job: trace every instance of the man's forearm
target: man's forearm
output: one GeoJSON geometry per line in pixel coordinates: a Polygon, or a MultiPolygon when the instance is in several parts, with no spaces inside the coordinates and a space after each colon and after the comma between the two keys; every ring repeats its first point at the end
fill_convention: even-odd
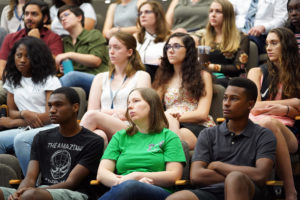
{"type": "Polygon", "coordinates": [[[205,169],[203,168],[199,170],[197,170],[197,172],[191,174],[191,183],[195,185],[198,185],[205,186],[217,183],[224,182],[225,180],[225,176],[221,174],[214,170],[209,169],[205,169]]]}

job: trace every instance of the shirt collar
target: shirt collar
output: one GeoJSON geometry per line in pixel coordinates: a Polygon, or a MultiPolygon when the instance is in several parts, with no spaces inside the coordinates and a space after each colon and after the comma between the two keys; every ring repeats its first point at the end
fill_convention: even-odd
{"type": "MultiPolygon", "coordinates": [[[[253,129],[254,123],[249,119],[248,118],[248,123],[246,127],[239,135],[243,135],[247,137],[251,137],[252,133],[251,135],[251,129],[253,129]]],[[[228,120],[225,120],[220,126],[221,129],[223,134],[224,135],[226,136],[231,134],[233,132],[230,132],[227,126],[227,124],[228,120]]]]}

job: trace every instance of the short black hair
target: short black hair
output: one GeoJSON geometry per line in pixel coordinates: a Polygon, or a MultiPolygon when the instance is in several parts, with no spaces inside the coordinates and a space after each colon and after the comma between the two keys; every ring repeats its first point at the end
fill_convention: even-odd
{"type": "Polygon", "coordinates": [[[85,21],[84,13],[81,8],[77,7],[79,6],[69,5],[65,5],[61,7],[60,7],[57,14],[58,19],[60,19],[60,14],[65,11],[67,10],[71,10],[69,11],[72,12],[75,16],[80,17],[78,16],[82,16],[81,22],[83,28],[84,26],[84,19],[85,21]]]}
{"type": "Polygon", "coordinates": [[[75,89],[74,89],[70,87],[61,87],[57,89],[52,92],[52,94],[64,94],[65,96],[72,105],[77,103],[80,104],[80,99],[78,94],[75,89]]]}
{"type": "Polygon", "coordinates": [[[252,100],[256,101],[258,93],[257,87],[253,81],[249,79],[240,77],[236,77],[231,79],[230,79],[228,83],[228,86],[233,86],[240,87],[245,89],[245,92],[247,96],[248,100],[252,100]]]}
{"type": "Polygon", "coordinates": [[[47,25],[51,24],[51,20],[50,16],[49,5],[45,2],[42,0],[30,0],[26,3],[25,4],[23,8],[23,13],[25,13],[25,10],[28,5],[32,5],[33,4],[39,6],[40,9],[43,16],[43,20],[44,19],[46,15],[47,17],[47,21],[43,24],[47,24],[47,25]]]}

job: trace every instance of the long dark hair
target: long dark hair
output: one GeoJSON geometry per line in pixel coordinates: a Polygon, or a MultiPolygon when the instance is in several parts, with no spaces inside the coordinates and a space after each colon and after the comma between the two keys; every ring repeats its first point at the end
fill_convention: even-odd
{"type": "MultiPolygon", "coordinates": [[[[128,96],[127,101],[128,103],[128,99],[130,95],[133,91],[138,91],[143,99],[147,102],[150,108],[149,115],[148,114],[149,124],[149,128],[148,133],[159,133],[164,129],[162,128],[167,128],[169,125],[168,121],[164,113],[164,111],[162,103],[156,91],[150,88],[136,88],[131,91],[128,96]]],[[[135,124],[130,118],[128,113],[128,109],[127,107],[126,116],[129,121],[131,125],[126,131],[128,135],[132,135],[138,132],[138,130],[135,124]]]]}
{"type": "MultiPolygon", "coordinates": [[[[197,57],[197,52],[193,38],[187,34],[183,33],[173,33],[166,42],[165,48],[167,44],[168,44],[170,39],[174,37],[177,37],[181,39],[186,49],[186,55],[182,63],[182,83],[181,88],[185,88],[190,93],[192,97],[198,100],[201,96],[205,96],[206,92],[205,91],[205,84],[200,74],[203,69],[199,64],[197,57]]],[[[173,64],[170,63],[167,56],[167,52],[166,47],[163,51],[163,56],[161,62],[161,66],[158,68],[153,85],[153,89],[158,89],[164,94],[166,90],[166,85],[171,79],[174,73],[174,69],[173,64]]]]}
{"type": "Polygon", "coordinates": [[[282,99],[284,99],[296,97],[300,98],[300,81],[299,83],[300,77],[300,60],[298,52],[298,48],[296,40],[294,35],[292,31],[286,28],[276,28],[269,31],[269,33],[275,33],[278,37],[280,42],[281,48],[281,55],[279,59],[280,67],[283,73],[279,73],[279,69],[268,59],[267,63],[268,67],[269,76],[268,78],[270,83],[269,87],[270,97],[274,99],[278,91],[278,84],[281,83],[283,87],[282,90],[282,99]]]}
{"type": "Polygon", "coordinates": [[[15,54],[17,49],[20,45],[24,45],[26,47],[28,58],[29,56],[30,64],[31,68],[32,80],[35,84],[45,83],[46,79],[49,75],[54,75],[56,72],[55,62],[53,58],[50,50],[46,44],[41,40],[34,37],[27,37],[23,38],[14,44],[13,48],[12,48],[9,57],[8,55],[7,63],[4,70],[3,75],[3,82],[9,81],[14,87],[20,86],[20,83],[22,76],[21,72],[19,72],[15,64],[15,54]]]}

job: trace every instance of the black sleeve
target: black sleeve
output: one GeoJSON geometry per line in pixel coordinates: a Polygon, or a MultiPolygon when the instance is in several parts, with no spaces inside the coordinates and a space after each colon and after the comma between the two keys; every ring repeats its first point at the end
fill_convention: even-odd
{"type": "Polygon", "coordinates": [[[37,149],[41,149],[39,147],[40,142],[41,144],[40,137],[40,133],[39,133],[35,135],[31,146],[30,160],[40,160],[38,159],[39,157],[39,152],[41,152],[37,149]]]}
{"type": "Polygon", "coordinates": [[[89,171],[93,173],[97,173],[98,166],[103,153],[104,147],[104,142],[102,138],[100,136],[96,135],[95,134],[95,139],[91,140],[89,144],[88,143],[82,152],[82,155],[78,164],[80,164],[86,167],[89,171]]]}

